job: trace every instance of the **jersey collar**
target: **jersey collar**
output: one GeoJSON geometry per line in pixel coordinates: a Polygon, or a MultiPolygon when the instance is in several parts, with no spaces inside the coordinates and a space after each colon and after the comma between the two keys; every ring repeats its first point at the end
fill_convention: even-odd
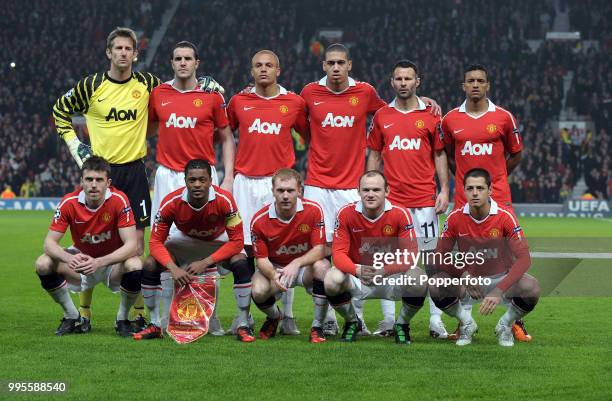
{"type": "MultiPolygon", "coordinates": [[[[488,107],[487,112],[494,112],[496,109],[496,107],[494,103],[489,99],[487,99],[488,103],[488,107]]],[[[466,108],[466,106],[467,100],[464,100],[464,101],[461,106],[460,106],[458,111],[463,113],[467,113],[466,108]]]]}
{"type": "Polygon", "coordinates": [[[174,85],[175,79],[173,79],[164,83],[168,84],[168,85],[173,89],[180,93],[199,92],[203,92],[198,86],[196,83],[196,88],[192,89],[185,90],[181,90],[175,87],[174,85]]]}
{"type": "MultiPolygon", "coordinates": [[[[326,86],[327,78],[327,76],[325,76],[319,80],[318,83],[318,84],[322,86],[326,86]]],[[[349,77],[348,78],[349,87],[356,86],[356,82],[353,78],[349,77]]]]}
{"type": "MultiPolygon", "coordinates": [[[[89,209],[93,211],[97,210],[99,207],[96,209],[91,209],[86,205],[86,201],[85,194],[84,190],[81,190],[78,195],[78,202],[82,204],[89,209]]],[[[108,200],[112,195],[112,192],[108,187],[105,193],[104,200],[104,201],[108,200]]]]}
{"type": "Polygon", "coordinates": [[[390,201],[386,199],[385,198],[384,209],[383,213],[375,219],[371,219],[366,216],[365,215],[363,211],[364,209],[362,201],[358,201],[356,204],[355,209],[358,212],[362,214],[365,219],[372,222],[376,221],[385,214],[384,213],[392,209],[392,205],[390,201]]]}
{"type": "MultiPolygon", "coordinates": [[[[209,189],[209,192],[207,202],[205,205],[209,202],[215,200],[216,196],[216,192],[213,186],[211,185],[209,189]]],[[[183,190],[181,198],[183,201],[189,204],[188,199],[188,190],[186,186],[183,190]]]]}
{"type": "Polygon", "coordinates": [[[396,99],[398,98],[394,98],[388,105],[389,107],[394,108],[399,112],[406,114],[410,113],[414,111],[422,111],[426,109],[426,105],[418,96],[417,98],[418,104],[417,108],[412,110],[406,111],[398,109],[396,105],[396,99]]]}
{"type": "MultiPolygon", "coordinates": [[[[275,206],[275,202],[273,202],[269,205],[268,212],[269,218],[273,218],[276,219],[283,221],[282,219],[278,217],[275,206]]],[[[303,204],[301,199],[299,197],[297,200],[296,214],[304,210],[303,204]]]]}
{"type": "Polygon", "coordinates": [[[254,86],[251,88],[250,93],[255,95],[263,99],[268,100],[273,99],[281,95],[287,95],[288,92],[282,85],[278,84],[277,85],[279,89],[279,93],[277,95],[269,97],[265,97],[260,95],[256,93],[256,87],[254,86]]]}
{"type": "Polygon", "coordinates": [[[495,202],[492,198],[489,198],[490,205],[491,204],[489,213],[485,218],[481,220],[477,220],[472,217],[469,210],[469,203],[466,203],[463,208],[463,214],[470,215],[470,216],[476,223],[480,223],[485,221],[490,215],[494,215],[498,214],[499,208],[497,202],[495,202]]]}

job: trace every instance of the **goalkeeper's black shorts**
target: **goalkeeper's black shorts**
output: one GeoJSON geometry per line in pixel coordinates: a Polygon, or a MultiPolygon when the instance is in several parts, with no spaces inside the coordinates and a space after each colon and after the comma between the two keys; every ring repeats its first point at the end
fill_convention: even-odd
{"type": "Polygon", "coordinates": [[[148,178],[144,162],[140,159],[135,161],[123,164],[111,164],[111,173],[112,185],[126,194],[128,198],[135,217],[137,228],[143,228],[150,225],[151,218],[150,214],[151,208],[151,202],[148,178]]]}

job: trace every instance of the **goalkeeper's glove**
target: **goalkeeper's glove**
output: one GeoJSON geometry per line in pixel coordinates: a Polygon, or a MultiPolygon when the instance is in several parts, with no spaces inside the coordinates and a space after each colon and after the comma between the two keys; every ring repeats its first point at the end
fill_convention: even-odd
{"type": "Polygon", "coordinates": [[[84,162],[93,155],[92,150],[90,146],[83,143],[76,137],[74,137],[66,142],[71,154],[75,160],[79,168],[81,168],[84,162]]]}
{"type": "Polygon", "coordinates": [[[216,81],[210,76],[204,76],[198,78],[198,85],[200,89],[206,92],[218,92],[222,94],[226,93],[225,92],[223,87],[216,81]]]}

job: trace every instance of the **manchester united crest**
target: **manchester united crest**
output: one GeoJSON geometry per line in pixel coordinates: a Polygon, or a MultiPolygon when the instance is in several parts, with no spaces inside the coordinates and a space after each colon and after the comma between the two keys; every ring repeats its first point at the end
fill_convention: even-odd
{"type": "Polygon", "coordinates": [[[496,125],[494,124],[488,124],[486,128],[488,133],[495,133],[497,129],[496,125]]]}
{"type": "Polygon", "coordinates": [[[203,101],[199,98],[197,98],[193,100],[193,105],[197,108],[201,107],[203,103],[203,101]]]}
{"type": "Polygon", "coordinates": [[[279,108],[281,114],[287,114],[289,110],[288,106],[285,105],[281,105],[279,108]]]}
{"type": "Polygon", "coordinates": [[[111,216],[109,212],[104,212],[102,215],[102,220],[106,223],[110,222],[111,220],[111,216]]]}
{"type": "Polygon", "coordinates": [[[303,233],[307,233],[311,231],[311,229],[309,225],[304,223],[305,224],[300,224],[298,227],[298,231],[299,231],[303,233]]]}
{"type": "Polygon", "coordinates": [[[195,320],[201,318],[202,314],[202,310],[198,306],[196,299],[192,295],[179,303],[177,307],[177,315],[180,320],[184,322],[189,321],[195,320]]]}
{"type": "Polygon", "coordinates": [[[359,98],[355,96],[353,96],[349,98],[349,103],[353,106],[357,106],[359,103],[359,98]]]}
{"type": "Polygon", "coordinates": [[[424,121],[419,119],[415,122],[415,126],[419,129],[425,128],[424,127],[425,125],[424,121]]]}
{"type": "Polygon", "coordinates": [[[500,235],[500,230],[496,228],[492,228],[489,232],[489,237],[492,238],[498,238],[500,235]]]}
{"type": "Polygon", "coordinates": [[[135,99],[139,99],[141,96],[141,95],[140,91],[136,90],[135,89],[132,93],[132,97],[135,99]]]}
{"type": "Polygon", "coordinates": [[[389,236],[394,234],[394,228],[390,225],[388,224],[384,226],[382,232],[383,230],[383,234],[389,236]]]}

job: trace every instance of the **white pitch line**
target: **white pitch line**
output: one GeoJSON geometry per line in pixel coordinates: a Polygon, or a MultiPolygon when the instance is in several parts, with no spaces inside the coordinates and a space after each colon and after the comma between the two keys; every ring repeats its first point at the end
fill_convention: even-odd
{"type": "Polygon", "coordinates": [[[612,253],[587,253],[577,252],[573,253],[569,252],[530,252],[530,255],[535,258],[564,258],[587,259],[612,259],[612,253]]]}

